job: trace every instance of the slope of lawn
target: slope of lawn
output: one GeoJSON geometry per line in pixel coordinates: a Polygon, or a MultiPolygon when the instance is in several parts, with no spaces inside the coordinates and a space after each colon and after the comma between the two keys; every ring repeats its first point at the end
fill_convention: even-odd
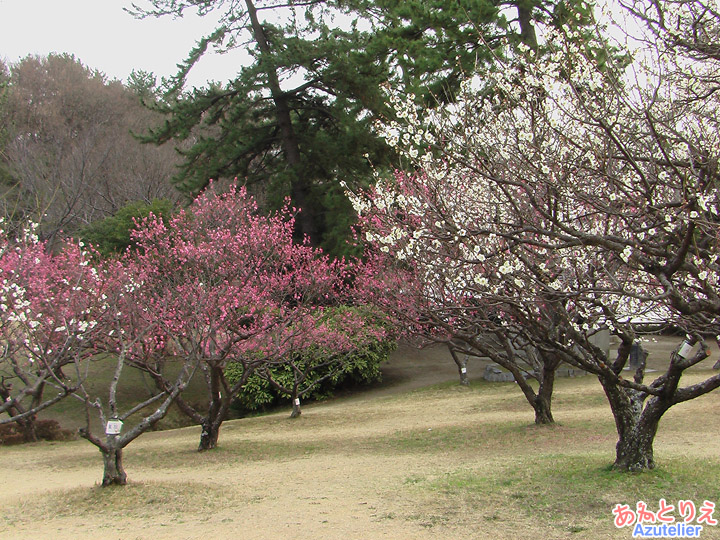
{"type": "MultiPolygon", "coordinates": [[[[474,381],[468,389],[451,382],[400,393],[374,392],[307,406],[299,420],[288,419],[288,411],[227,422],[222,431],[218,450],[200,454],[195,451],[200,431],[194,427],[146,434],[125,449],[125,462],[130,484],[120,488],[98,488],[102,473],[101,454],[85,441],[0,447],[0,538],[123,538],[231,538],[258,539],[311,538],[576,539],[632,538],[632,529],[615,529],[611,509],[619,503],[634,505],[639,499],[656,509],[660,497],[675,505],[679,499],[720,502],[720,392],[672,408],[662,421],[655,448],[658,470],[641,474],[622,474],[610,471],[615,443],[614,423],[598,383],[591,377],[557,380],[555,403],[556,427],[532,426],[533,415],[514,384],[474,381]]],[[[720,538],[720,527],[706,527],[700,538],[720,538]]],[[[688,381],[712,373],[707,369],[688,375],[688,381]]]]}

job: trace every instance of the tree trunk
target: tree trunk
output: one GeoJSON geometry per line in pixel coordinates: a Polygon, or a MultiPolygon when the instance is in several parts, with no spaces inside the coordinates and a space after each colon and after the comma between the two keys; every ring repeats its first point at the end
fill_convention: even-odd
{"type": "Polygon", "coordinates": [[[464,366],[460,367],[459,368],[460,384],[465,386],[469,386],[469,381],[467,373],[466,362],[463,362],[464,366]]]}
{"type": "Polygon", "coordinates": [[[302,159],[297,135],[293,127],[290,110],[289,97],[281,88],[276,67],[272,62],[273,52],[263,27],[257,16],[257,10],[252,0],[245,0],[251,24],[253,36],[261,52],[260,63],[263,67],[268,78],[268,85],[275,106],[281,144],[283,153],[294,176],[291,182],[291,196],[293,200],[301,210],[295,222],[296,231],[300,237],[307,236],[313,245],[318,245],[318,224],[315,218],[311,213],[309,202],[311,187],[309,183],[302,173],[302,159]]]}
{"type": "Polygon", "coordinates": [[[532,405],[535,412],[535,424],[542,425],[554,424],[554,419],[552,415],[550,401],[540,395],[538,395],[532,405]]]}
{"type": "Polygon", "coordinates": [[[532,404],[535,412],[535,424],[540,425],[553,424],[554,420],[551,410],[552,396],[554,385],[555,374],[558,364],[557,362],[544,362],[539,383],[539,388],[536,396],[532,404]]]}
{"type": "Polygon", "coordinates": [[[639,391],[621,387],[613,380],[600,377],[600,381],[605,391],[615,420],[618,439],[616,446],[616,458],[612,468],[622,471],[635,472],[655,468],[653,449],[654,438],[657,432],[660,419],[670,405],[666,400],[654,395],[644,407],[647,396],[639,391]]]}
{"type": "Polygon", "coordinates": [[[515,5],[517,10],[521,33],[521,39],[523,43],[532,49],[537,49],[537,39],[532,16],[533,2],[526,0],[516,0],[515,5]]]}
{"type": "Polygon", "coordinates": [[[632,472],[655,468],[655,464],[653,456],[653,444],[655,431],[648,427],[643,428],[639,425],[633,429],[619,435],[619,439],[616,448],[616,458],[612,468],[623,471],[632,472]]]}
{"type": "Polygon", "coordinates": [[[18,420],[17,423],[21,429],[23,436],[23,441],[27,443],[34,442],[38,441],[36,426],[36,417],[37,416],[33,415],[22,420],[18,420]]]}
{"type": "Polygon", "coordinates": [[[216,448],[219,437],[219,424],[214,421],[208,416],[201,425],[202,429],[198,451],[210,450],[216,448]]]}
{"type": "Polygon", "coordinates": [[[122,448],[105,448],[100,450],[103,455],[104,469],[102,485],[104,487],[112,485],[126,485],[127,481],[127,477],[122,464],[122,448]]]}
{"type": "Polygon", "coordinates": [[[619,470],[632,472],[655,468],[653,445],[661,417],[671,405],[669,399],[653,395],[642,409],[644,397],[634,390],[621,389],[625,392],[630,393],[632,398],[630,407],[618,411],[610,404],[616,417],[619,438],[616,447],[616,459],[613,467],[619,470]],[[619,422],[617,418],[618,414],[622,417],[619,422]]]}
{"type": "Polygon", "coordinates": [[[209,380],[208,378],[210,400],[207,414],[202,420],[201,424],[202,430],[198,451],[203,451],[213,449],[217,446],[220,427],[226,416],[230,401],[229,391],[224,383],[224,374],[221,366],[217,365],[211,365],[209,371],[209,380]],[[223,389],[225,389],[225,396],[223,396],[223,389]]]}
{"type": "Polygon", "coordinates": [[[469,380],[467,374],[467,366],[468,356],[466,353],[461,360],[460,357],[449,343],[448,347],[455,364],[457,365],[460,378],[460,383],[465,386],[469,385],[469,380]]]}
{"type": "Polygon", "coordinates": [[[519,345],[511,340],[508,336],[498,332],[494,346],[485,346],[480,340],[463,338],[472,348],[489,357],[496,363],[510,372],[528,402],[535,412],[535,424],[540,425],[554,424],[551,408],[555,373],[561,361],[557,356],[544,354],[529,342],[519,345]],[[537,393],[526,378],[531,368],[532,378],[539,382],[539,387],[537,393]],[[518,347],[524,351],[524,358],[518,355],[518,347]]]}
{"type": "Polygon", "coordinates": [[[532,387],[525,379],[522,371],[515,366],[509,365],[504,367],[510,370],[514,377],[516,382],[523,392],[527,401],[532,407],[535,412],[535,424],[542,425],[553,424],[554,420],[551,411],[551,399],[554,377],[547,383],[543,375],[537,394],[532,387]]]}
{"type": "Polygon", "coordinates": [[[537,393],[525,378],[525,372],[517,366],[517,362],[512,362],[502,365],[512,373],[515,380],[535,412],[535,425],[542,425],[554,424],[554,419],[551,412],[552,396],[554,385],[555,372],[560,362],[554,359],[543,359],[533,370],[533,378],[539,381],[539,387],[537,393]]]}
{"type": "Polygon", "coordinates": [[[293,394],[292,405],[292,411],[290,417],[291,418],[296,418],[300,416],[301,415],[300,400],[296,393],[293,394]]]}

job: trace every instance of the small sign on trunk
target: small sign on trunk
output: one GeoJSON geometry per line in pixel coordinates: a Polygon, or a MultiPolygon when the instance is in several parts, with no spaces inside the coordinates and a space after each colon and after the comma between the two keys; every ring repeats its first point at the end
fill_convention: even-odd
{"type": "Polygon", "coordinates": [[[112,419],[107,422],[106,427],[106,431],[105,431],[107,435],[117,435],[121,432],[123,424],[122,420],[116,419],[112,419]]]}

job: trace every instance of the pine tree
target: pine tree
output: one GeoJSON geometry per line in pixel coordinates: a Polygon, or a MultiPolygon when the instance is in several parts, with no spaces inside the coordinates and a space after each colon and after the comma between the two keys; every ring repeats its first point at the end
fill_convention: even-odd
{"type": "Polygon", "coordinates": [[[322,0],[296,1],[248,0],[230,2],[222,0],[149,0],[152,8],[133,7],[136,17],[179,15],[195,9],[201,16],[214,11],[220,13],[218,29],[199,41],[173,80],[165,81],[165,99],[155,105],[167,114],[167,121],[144,138],[148,142],[178,144],[184,161],[173,181],[180,189],[197,194],[213,179],[237,177],[237,182],[252,187],[269,205],[277,207],[286,195],[300,211],[296,233],[336,254],[342,253],[352,211],[342,195],[341,181],[356,186],[372,179],[372,167],[382,168],[392,161],[394,155],[372,129],[373,121],[393,115],[386,105],[386,90],[389,85],[415,93],[424,105],[451,100],[460,80],[479,63],[490,62],[499,53],[501,38],[512,33],[516,41],[535,46],[535,25],[551,18],[554,3],[537,0],[517,0],[512,10],[492,0],[463,0],[456,2],[436,0],[322,0]],[[234,80],[189,91],[183,89],[187,73],[208,50],[226,50],[246,46],[254,61],[240,69],[234,80]]]}

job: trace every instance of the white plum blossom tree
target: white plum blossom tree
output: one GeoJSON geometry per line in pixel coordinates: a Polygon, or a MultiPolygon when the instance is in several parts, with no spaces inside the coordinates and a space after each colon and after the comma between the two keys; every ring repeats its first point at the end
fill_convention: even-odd
{"type": "MultiPolygon", "coordinates": [[[[624,471],[654,468],[653,443],[661,416],[672,406],[720,387],[720,375],[710,374],[702,382],[681,386],[682,373],[709,357],[707,336],[720,334],[719,263],[720,210],[718,160],[720,156],[719,57],[716,45],[720,18],[715,0],[688,2],[652,2],[656,10],[647,13],[648,32],[639,27],[632,49],[612,43],[599,25],[595,36],[559,32],[546,36],[542,54],[526,50],[496,69],[476,73],[464,83],[460,101],[423,118],[411,103],[393,98],[404,122],[383,127],[389,141],[397,145],[415,169],[380,182],[370,196],[352,195],[371,249],[408,273],[404,287],[394,286],[375,296],[413,306],[402,311],[416,320],[416,328],[461,340],[471,349],[516,366],[516,350],[531,350],[529,365],[540,365],[551,374],[555,362],[564,361],[595,374],[604,388],[619,431],[615,467],[624,471]],[[664,371],[647,383],[643,364],[627,379],[621,374],[638,339],[636,321],[650,320],[679,329],[688,336],[667,359],[664,371]],[[609,356],[592,338],[602,328],[620,338],[620,346],[609,356]]],[[[525,393],[533,406],[543,399],[542,385],[538,394],[525,393]]]]}

